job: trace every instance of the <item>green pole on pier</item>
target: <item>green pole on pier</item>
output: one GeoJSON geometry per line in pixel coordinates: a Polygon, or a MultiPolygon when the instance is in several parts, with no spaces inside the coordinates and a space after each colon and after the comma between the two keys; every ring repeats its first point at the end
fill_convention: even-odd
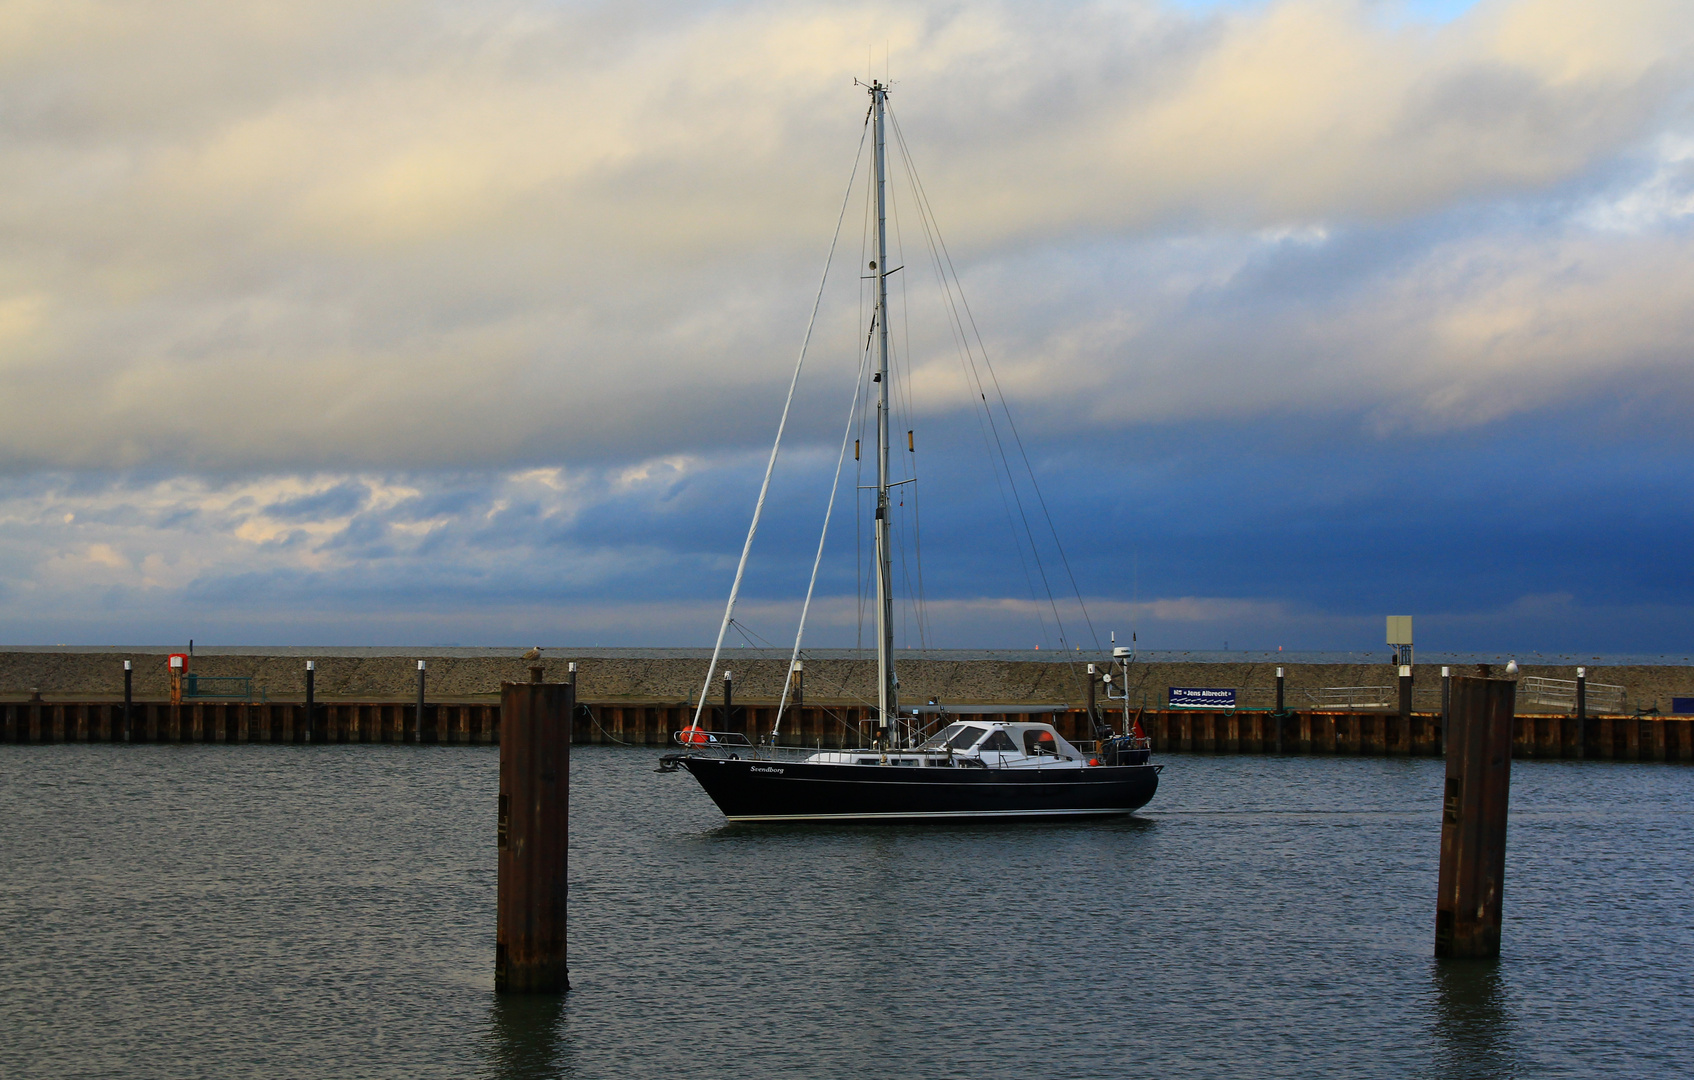
{"type": "Polygon", "coordinates": [[[1410,753],[1412,745],[1413,673],[1410,663],[1399,666],[1398,687],[1399,741],[1397,745],[1385,747],[1385,752],[1390,753],[1396,752],[1410,753]]]}
{"type": "Polygon", "coordinates": [[[416,704],[411,733],[408,742],[421,743],[422,739],[425,705],[425,694],[426,662],[422,660],[417,660],[417,683],[416,704]]]}
{"type": "Polygon", "coordinates": [[[315,707],[315,661],[307,660],[306,665],[306,697],[304,713],[303,741],[311,744],[315,707]]]}
{"type": "Polygon", "coordinates": [[[1586,667],[1578,667],[1576,671],[1575,708],[1577,758],[1586,757],[1587,702],[1586,697],[1586,667]]]}

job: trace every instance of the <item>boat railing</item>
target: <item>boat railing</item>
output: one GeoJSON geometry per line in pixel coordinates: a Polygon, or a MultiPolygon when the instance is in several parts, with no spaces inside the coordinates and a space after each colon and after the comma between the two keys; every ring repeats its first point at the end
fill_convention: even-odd
{"type": "Polygon", "coordinates": [[[1116,743],[1121,747],[1133,750],[1152,750],[1152,739],[1148,737],[1133,738],[1124,736],[1117,736],[1107,740],[1068,740],[1072,746],[1087,756],[1091,756],[1099,752],[1104,742],[1108,741],[1116,743]]]}
{"type": "Polygon", "coordinates": [[[672,741],[690,753],[707,757],[742,759],[799,761],[823,751],[846,753],[876,753],[870,748],[827,748],[820,746],[790,746],[774,745],[762,740],[756,743],[744,733],[685,728],[672,733],[672,741]]]}
{"type": "Polygon", "coordinates": [[[743,754],[754,749],[754,745],[744,733],[712,731],[696,728],[686,728],[672,733],[673,741],[689,750],[710,754],[718,751],[721,757],[731,753],[743,754]]]}
{"type": "MultiPolygon", "coordinates": [[[[835,747],[792,745],[777,745],[762,741],[755,743],[743,733],[686,728],[672,733],[672,740],[690,754],[715,758],[803,762],[820,753],[874,757],[879,761],[922,758],[936,765],[954,765],[994,769],[1009,768],[1029,768],[1027,757],[993,755],[986,759],[967,754],[950,753],[940,749],[922,749],[915,747],[835,747]]],[[[1152,750],[1152,739],[1147,737],[1133,738],[1118,737],[1112,741],[1131,750],[1152,750]]],[[[1081,740],[1071,744],[1086,761],[1100,753],[1100,742],[1096,740],[1081,740]]]]}

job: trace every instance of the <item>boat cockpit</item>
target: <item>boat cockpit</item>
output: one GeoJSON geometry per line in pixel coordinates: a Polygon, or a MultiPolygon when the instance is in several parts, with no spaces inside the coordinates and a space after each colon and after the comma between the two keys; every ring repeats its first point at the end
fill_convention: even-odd
{"type": "Polygon", "coordinates": [[[1004,768],[1084,768],[1090,763],[1086,754],[1062,737],[1051,724],[980,720],[952,723],[916,747],[902,749],[893,747],[836,751],[817,751],[805,759],[817,764],[845,764],[923,767],[1004,768]]]}

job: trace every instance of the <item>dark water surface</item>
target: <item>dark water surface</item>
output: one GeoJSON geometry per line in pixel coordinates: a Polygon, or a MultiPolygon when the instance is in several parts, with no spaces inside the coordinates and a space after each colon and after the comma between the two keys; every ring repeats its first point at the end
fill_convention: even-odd
{"type": "Polygon", "coordinates": [[[727,827],[689,777],[651,772],[658,751],[578,746],[574,760],[570,995],[499,1001],[492,995],[496,750],[487,748],[7,745],[0,753],[0,1077],[467,1077],[619,1076],[1492,1077],[1694,1075],[1694,803],[1694,770],[1673,765],[1515,762],[1502,961],[1438,964],[1431,959],[1441,763],[1427,760],[1169,756],[1160,795],[1141,817],[1114,823],[929,827],[727,827]]]}

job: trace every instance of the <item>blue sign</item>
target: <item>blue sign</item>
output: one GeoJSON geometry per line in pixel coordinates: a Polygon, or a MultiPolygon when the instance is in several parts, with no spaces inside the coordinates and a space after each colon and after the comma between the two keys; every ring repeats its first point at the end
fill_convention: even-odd
{"type": "Polygon", "coordinates": [[[1686,697],[1672,697],[1672,713],[1681,715],[1694,714],[1694,698],[1686,697]]]}
{"type": "Polygon", "coordinates": [[[1236,706],[1236,688],[1186,688],[1170,687],[1169,692],[1169,709],[1206,709],[1233,710],[1236,706]]]}

